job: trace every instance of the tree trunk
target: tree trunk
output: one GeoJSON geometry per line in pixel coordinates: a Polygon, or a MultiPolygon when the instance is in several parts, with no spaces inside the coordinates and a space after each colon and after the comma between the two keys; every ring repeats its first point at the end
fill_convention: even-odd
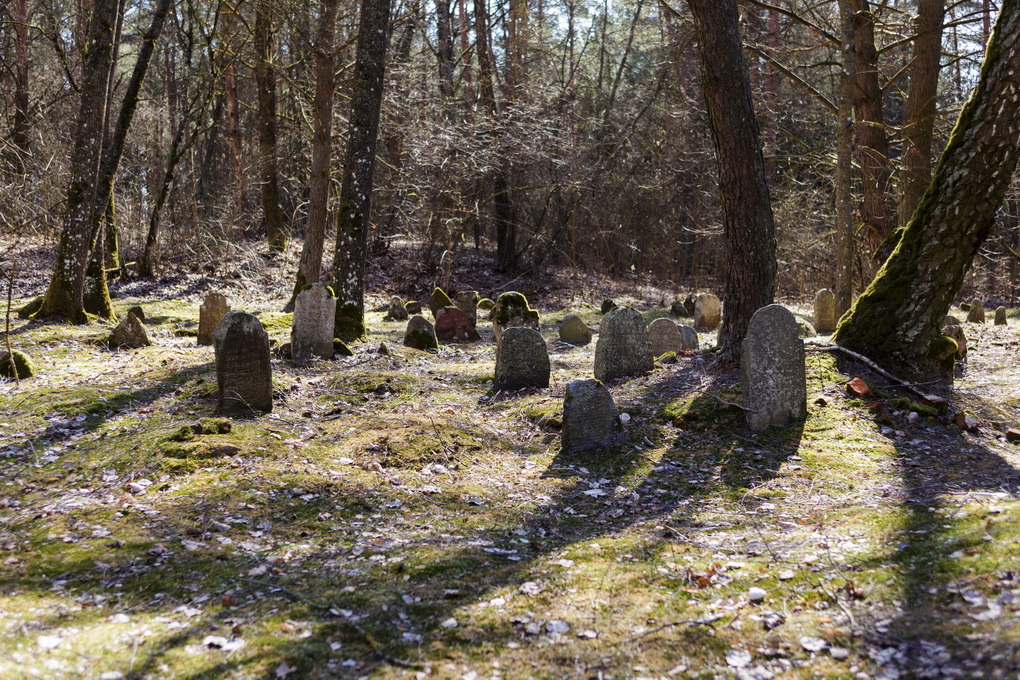
{"type": "Polygon", "coordinates": [[[276,78],[272,62],[273,57],[272,22],[271,10],[268,0],[257,0],[255,7],[254,45],[256,53],[255,60],[255,70],[258,100],[257,104],[259,135],[259,164],[263,218],[270,250],[282,251],[286,248],[287,236],[284,215],[280,205],[280,195],[276,152],[277,142],[276,97],[276,78]]]}
{"type": "Polygon", "coordinates": [[[901,176],[901,193],[899,207],[899,225],[904,228],[914,212],[931,180],[931,151],[935,121],[945,7],[945,0],[919,0],[909,86],[906,104],[904,131],[904,146],[901,176]]]}
{"type": "Polygon", "coordinates": [[[853,110],[856,65],[853,48],[854,40],[854,21],[845,15],[842,20],[842,68],[840,76],[840,95],[837,110],[837,155],[834,182],[836,229],[835,240],[834,293],[837,318],[841,317],[851,306],[853,299],[853,274],[856,260],[854,210],[852,190],[853,110]]]}
{"type": "Polygon", "coordinates": [[[112,64],[113,42],[119,0],[96,0],[92,9],[81,84],[81,99],[76,125],[75,139],[70,161],[70,177],[66,195],[64,221],[53,274],[37,317],[58,316],[77,323],[86,323],[84,300],[86,273],[97,236],[93,229],[95,186],[102,158],[103,125],[107,100],[107,77],[112,64]]]}
{"type": "Polygon", "coordinates": [[[14,108],[14,116],[11,136],[14,147],[14,167],[18,173],[24,173],[26,169],[26,160],[30,153],[29,131],[30,127],[29,116],[30,99],[29,92],[28,33],[28,13],[26,0],[14,0],[15,79],[14,108]]]}
{"type": "Polygon", "coordinates": [[[328,215],[328,204],[330,184],[331,134],[333,110],[334,54],[335,28],[338,0],[323,0],[314,55],[315,91],[313,106],[313,131],[312,159],[309,180],[309,203],[302,252],[292,295],[284,310],[292,312],[297,293],[307,285],[320,280],[324,239],[328,215]]]}
{"type": "Polygon", "coordinates": [[[347,342],[362,338],[365,332],[364,312],[365,270],[367,255],[367,235],[370,219],[374,169],[384,82],[384,63],[387,49],[390,0],[362,0],[356,53],[352,83],[352,98],[348,144],[340,192],[336,246],[334,258],[333,283],[337,299],[335,335],[347,342]]]}
{"type": "Polygon", "coordinates": [[[1015,74],[1020,71],[1020,0],[1005,0],[989,42],[979,80],[959,117],[937,167],[932,182],[889,259],[837,329],[834,341],[860,352],[902,374],[922,379],[951,377],[956,345],[940,333],[940,321],[948,310],[976,254],[991,229],[1020,156],[1020,107],[1015,74]]]}
{"type": "Polygon", "coordinates": [[[741,344],[754,311],[773,302],[776,273],[776,240],[757,120],[753,107],[749,79],[743,52],[736,0],[687,0],[692,12],[702,60],[703,86],[716,154],[725,240],[728,253],[724,292],[725,314],[718,334],[723,361],[738,364],[741,344]]]}

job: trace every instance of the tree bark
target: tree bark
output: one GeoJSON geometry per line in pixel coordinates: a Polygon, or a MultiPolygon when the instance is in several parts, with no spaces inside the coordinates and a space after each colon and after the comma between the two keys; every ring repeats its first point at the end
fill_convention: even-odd
{"type": "Polygon", "coordinates": [[[276,149],[277,145],[276,78],[273,63],[273,30],[271,10],[268,0],[257,0],[255,4],[254,46],[256,51],[255,70],[258,100],[257,104],[259,135],[259,162],[262,210],[267,239],[271,250],[283,251],[288,243],[284,215],[281,207],[276,149]]]}
{"type": "Polygon", "coordinates": [[[931,151],[937,106],[937,94],[945,10],[945,0],[919,0],[908,92],[905,112],[903,161],[900,180],[899,225],[904,228],[914,212],[931,180],[932,155],[931,151]]]}
{"type": "Polygon", "coordinates": [[[722,361],[739,364],[740,348],[753,312],[773,301],[776,273],[776,240],[757,120],[753,107],[751,91],[741,38],[736,0],[688,0],[693,16],[702,62],[703,86],[717,159],[719,187],[726,247],[728,254],[725,278],[723,323],[718,332],[722,361]]]}
{"type": "Polygon", "coordinates": [[[18,173],[24,173],[26,169],[26,160],[31,152],[29,137],[30,124],[29,117],[30,101],[28,51],[28,13],[26,0],[14,0],[15,83],[14,104],[14,113],[11,137],[14,148],[14,167],[18,173]]]}
{"type": "Polygon", "coordinates": [[[852,190],[853,110],[856,65],[853,48],[854,40],[854,23],[852,19],[844,15],[842,19],[841,47],[842,57],[842,67],[839,80],[840,94],[837,110],[837,154],[834,183],[836,228],[835,239],[834,293],[837,319],[850,309],[853,299],[853,273],[856,260],[854,210],[852,190]]]}
{"type": "Polygon", "coordinates": [[[333,285],[338,300],[334,335],[347,342],[362,338],[365,332],[364,312],[365,270],[367,255],[367,236],[371,211],[375,159],[383,92],[390,0],[362,0],[352,86],[352,98],[348,144],[339,201],[336,248],[334,258],[333,285]]]}
{"type": "Polygon", "coordinates": [[[328,214],[329,191],[331,182],[330,171],[333,106],[335,28],[338,0],[323,0],[314,55],[315,92],[313,106],[313,126],[312,159],[309,180],[309,203],[302,252],[291,298],[285,307],[285,311],[292,311],[298,292],[307,285],[319,281],[321,276],[323,248],[328,214]]]}
{"type": "Polygon", "coordinates": [[[976,253],[989,234],[1020,156],[1020,104],[1015,75],[1020,69],[1020,0],[1004,0],[988,45],[978,84],[962,110],[928,188],[891,256],[836,330],[835,342],[860,352],[900,374],[921,379],[951,377],[956,345],[940,333],[940,323],[960,287],[976,253]]]}

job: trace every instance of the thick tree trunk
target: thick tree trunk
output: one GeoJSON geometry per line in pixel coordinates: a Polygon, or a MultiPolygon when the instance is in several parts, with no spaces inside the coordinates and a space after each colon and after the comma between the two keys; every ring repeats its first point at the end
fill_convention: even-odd
{"type": "Polygon", "coordinates": [[[352,98],[348,144],[339,200],[336,248],[334,258],[333,283],[337,298],[335,336],[349,342],[363,337],[365,330],[364,313],[365,271],[367,256],[367,235],[369,226],[375,159],[383,94],[384,68],[389,33],[388,26],[391,0],[362,0],[352,87],[352,98]]]}
{"type": "Polygon", "coordinates": [[[263,218],[270,250],[282,250],[286,248],[287,236],[284,215],[281,208],[276,151],[277,143],[276,96],[276,78],[273,66],[272,16],[268,0],[257,0],[255,7],[254,47],[256,52],[255,67],[258,100],[259,164],[263,218]]]}
{"type": "Polygon", "coordinates": [[[945,7],[945,0],[919,0],[909,86],[906,104],[904,131],[904,147],[900,182],[899,225],[905,227],[931,181],[931,151],[935,121],[945,7]]]}
{"type": "Polygon", "coordinates": [[[719,332],[719,343],[724,361],[739,363],[740,347],[752,315],[757,309],[772,303],[776,276],[776,240],[757,120],[753,107],[749,79],[743,52],[736,0],[688,0],[693,15],[702,60],[703,85],[716,153],[726,246],[728,253],[724,295],[724,317],[719,332]]]}
{"type": "Polygon", "coordinates": [[[853,276],[856,259],[854,211],[852,190],[853,110],[856,64],[853,48],[854,21],[844,16],[841,36],[842,70],[840,77],[840,96],[837,111],[837,152],[834,187],[836,228],[835,239],[834,291],[837,319],[850,309],[853,299],[853,276]]]}
{"type": "Polygon", "coordinates": [[[30,153],[29,131],[30,129],[29,112],[30,103],[29,86],[28,39],[28,13],[26,0],[14,0],[15,81],[14,104],[14,113],[11,137],[14,147],[14,166],[19,173],[24,173],[26,168],[26,160],[30,153]]]}
{"type": "Polygon", "coordinates": [[[292,311],[298,292],[308,284],[319,282],[321,273],[323,249],[328,213],[328,205],[330,184],[331,136],[333,110],[334,56],[335,28],[338,0],[323,0],[314,55],[315,91],[313,105],[313,126],[312,159],[309,180],[309,203],[302,252],[291,298],[285,307],[285,311],[292,311]]]}
{"type": "Polygon", "coordinates": [[[58,316],[77,323],[86,323],[84,300],[86,273],[98,233],[93,230],[93,219],[96,181],[102,158],[103,126],[107,101],[107,80],[113,53],[113,40],[119,2],[115,0],[96,0],[92,9],[82,78],[80,107],[76,123],[75,139],[70,161],[70,178],[66,194],[64,219],[54,270],[38,316],[58,316]]]}
{"type": "Polygon", "coordinates": [[[889,259],[837,329],[834,339],[840,344],[860,352],[902,374],[923,379],[951,376],[956,344],[940,333],[940,321],[948,310],[975,255],[991,229],[1020,156],[1020,105],[1015,74],[1020,72],[1020,0],[1005,0],[989,42],[979,81],[959,117],[937,167],[932,182],[889,259]]]}

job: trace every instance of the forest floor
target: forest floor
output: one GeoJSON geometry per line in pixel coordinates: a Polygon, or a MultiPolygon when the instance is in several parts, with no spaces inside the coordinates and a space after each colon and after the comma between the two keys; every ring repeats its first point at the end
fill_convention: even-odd
{"type": "MultiPolygon", "coordinates": [[[[0,382],[0,678],[679,678],[1015,678],[1020,671],[1020,451],[1002,433],[1020,419],[1017,318],[1007,327],[967,324],[971,359],[953,388],[923,387],[949,397],[949,412],[934,415],[862,368],[823,351],[808,352],[809,415],[804,423],[754,436],[744,430],[737,376],[714,369],[709,353],[691,353],[642,377],[609,385],[617,403],[629,416],[627,446],[583,456],[563,456],[556,428],[566,382],[591,375],[594,348],[559,344],[555,325],[569,312],[597,327],[601,297],[622,294],[650,319],[667,313],[670,291],[554,273],[513,282],[540,310],[554,370],[550,388],[494,392],[492,331],[481,321],[482,343],[443,346],[435,355],[402,347],[403,324],[369,313],[370,339],[356,345],[353,357],[298,368],[274,356],[274,412],[232,421],[230,431],[179,441],[181,430],[213,416],[216,381],[212,348],[195,346],[198,303],[211,290],[225,291],[234,308],[257,313],[277,344],[288,340],[290,316],[281,312],[295,253],[276,259],[258,253],[234,270],[115,284],[117,311],[142,304],[152,347],[113,352],[103,344],[111,328],[13,321],[11,343],[34,357],[40,374],[19,384],[0,382]],[[847,396],[843,385],[859,375],[878,391],[872,405],[847,396]],[[976,432],[964,432],[951,421],[963,409],[982,421],[976,432]]],[[[43,291],[49,258],[45,250],[25,246],[15,305],[43,291]]],[[[497,294],[506,282],[479,266],[458,286],[497,294]]],[[[378,306],[401,285],[391,283],[371,299],[378,306]]]]}

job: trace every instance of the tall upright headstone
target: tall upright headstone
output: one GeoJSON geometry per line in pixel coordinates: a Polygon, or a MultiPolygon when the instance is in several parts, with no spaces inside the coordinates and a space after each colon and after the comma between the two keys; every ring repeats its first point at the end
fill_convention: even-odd
{"type": "Polygon", "coordinates": [[[998,306],[995,311],[994,321],[994,325],[1007,325],[1007,309],[1003,306],[998,306]]]}
{"type": "Polygon", "coordinates": [[[774,304],[758,309],[752,317],[742,346],[741,369],[746,422],[749,429],[756,432],[806,418],[806,378],[803,340],[798,338],[798,325],[795,316],[783,306],[774,304]]]}
{"type": "Polygon", "coordinates": [[[596,449],[610,448],[624,441],[626,437],[621,424],[618,410],[609,391],[600,381],[588,379],[569,381],[565,391],[561,437],[561,445],[564,452],[570,454],[596,449]]]}
{"type": "Polygon", "coordinates": [[[292,358],[295,364],[303,364],[311,361],[315,358],[328,359],[333,356],[333,337],[336,308],[336,299],[323,283],[314,283],[299,292],[296,298],[291,334],[292,348],[292,358]]]}
{"type": "Polygon", "coordinates": [[[711,293],[703,293],[698,295],[695,302],[693,315],[694,319],[694,328],[699,332],[704,332],[716,329],[721,324],[721,302],[718,297],[711,293]]]}
{"type": "Polygon", "coordinates": [[[611,311],[602,319],[599,329],[599,338],[596,344],[594,363],[594,374],[596,379],[603,381],[643,374],[651,371],[653,367],[652,351],[643,317],[638,311],[625,305],[611,311]]]}
{"type": "Polygon", "coordinates": [[[835,331],[836,325],[836,315],[835,300],[833,292],[828,289],[821,289],[816,295],[814,301],[814,310],[813,325],[816,332],[821,335],[830,334],[835,331]]]}
{"type": "Polygon", "coordinates": [[[985,323],[985,314],[982,300],[976,298],[972,303],[970,308],[968,311],[967,321],[971,323],[985,323]]]}
{"type": "Polygon", "coordinates": [[[658,357],[667,352],[681,352],[685,349],[683,337],[676,323],[666,318],[657,318],[648,327],[648,335],[652,357],[658,357]]]}
{"type": "Polygon", "coordinates": [[[220,321],[230,311],[230,307],[225,296],[217,292],[208,294],[200,307],[197,345],[212,345],[214,341],[213,334],[220,321]]]}
{"type": "Polygon", "coordinates": [[[524,387],[548,387],[550,376],[550,361],[545,341],[540,332],[530,328],[518,327],[510,327],[503,332],[495,353],[495,363],[494,386],[498,389],[516,389],[524,387]]]}
{"type": "Polygon", "coordinates": [[[477,325],[477,315],[478,303],[481,298],[477,291],[461,291],[456,294],[454,300],[454,305],[467,315],[473,328],[477,325]]]}
{"type": "Polygon", "coordinates": [[[223,415],[246,415],[254,411],[271,412],[273,407],[269,340],[268,335],[258,318],[246,312],[232,311],[223,317],[213,334],[215,351],[218,395],[217,412],[223,415]]]}

